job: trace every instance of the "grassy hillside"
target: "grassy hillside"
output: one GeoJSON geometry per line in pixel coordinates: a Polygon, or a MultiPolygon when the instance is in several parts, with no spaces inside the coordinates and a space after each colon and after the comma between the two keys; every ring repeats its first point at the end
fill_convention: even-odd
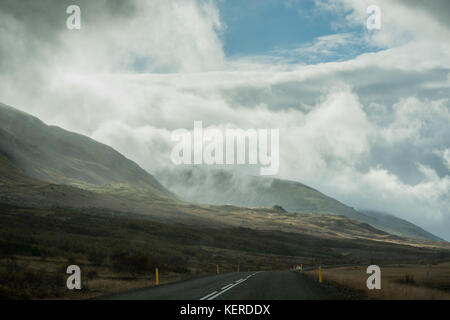
{"type": "Polygon", "coordinates": [[[12,163],[23,170],[28,176],[47,182],[70,185],[85,188],[90,188],[107,185],[120,185],[124,187],[139,188],[145,190],[155,198],[177,198],[166,189],[151,175],[134,163],[110,147],[95,141],[85,136],[69,132],[58,127],[48,126],[37,118],[8,106],[0,104],[0,153],[12,163]]]}
{"type": "Polygon", "coordinates": [[[32,178],[27,176],[23,171],[12,163],[5,155],[0,152],[0,185],[7,184],[18,184],[31,183],[35,181],[32,178]]]}

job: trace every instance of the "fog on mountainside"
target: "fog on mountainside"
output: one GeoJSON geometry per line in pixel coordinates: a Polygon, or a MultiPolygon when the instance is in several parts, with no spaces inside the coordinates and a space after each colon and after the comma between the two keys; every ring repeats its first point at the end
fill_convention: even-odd
{"type": "Polygon", "coordinates": [[[343,215],[349,218],[360,222],[367,223],[383,231],[401,236],[436,241],[444,241],[438,237],[407,221],[387,214],[382,214],[372,211],[363,211],[357,210],[323,194],[319,191],[297,182],[263,177],[239,175],[232,172],[221,170],[207,170],[200,168],[184,169],[166,170],[155,173],[156,177],[168,188],[187,201],[216,204],[228,204],[247,207],[272,207],[276,205],[280,205],[289,212],[320,214],[326,214],[343,215]]]}

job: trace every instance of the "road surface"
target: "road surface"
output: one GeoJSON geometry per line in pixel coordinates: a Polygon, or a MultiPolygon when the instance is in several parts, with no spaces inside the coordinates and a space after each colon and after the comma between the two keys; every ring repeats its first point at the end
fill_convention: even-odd
{"type": "Polygon", "coordinates": [[[349,299],[348,295],[328,285],[323,285],[301,273],[290,271],[266,271],[264,272],[239,272],[214,275],[204,277],[160,286],[140,289],[128,292],[110,295],[99,298],[101,299],[126,300],[298,300],[321,299],[349,299]]]}

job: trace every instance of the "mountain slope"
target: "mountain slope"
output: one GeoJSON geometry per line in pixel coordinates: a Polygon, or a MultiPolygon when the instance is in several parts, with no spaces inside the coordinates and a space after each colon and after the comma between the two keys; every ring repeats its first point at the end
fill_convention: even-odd
{"type": "Polygon", "coordinates": [[[374,211],[366,210],[358,210],[361,212],[367,217],[367,221],[373,226],[378,229],[383,228],[383,230],[391,234],[413,238],[435,241],[444,241],[444,240],[428,232],[414,224],[407,221],[403,219],[398,218],[386,213],[374,211]]]}
{"type": "Polygon", "coordinates": [[[155,198],[165,198],[176,199],[175,195],[166,189],[151,175],[134,163],[110,147],[84,136],[64,130],[58,127],[47,125],[37,118],[8,106],[0,104],[0,154],[16,166],[22,169],[25,174],[39,180],[52,183],[70,185],[86,189],[99,188],[115,188],[119,186],[123,188],[139,188],[155,198]]]}
{"type": "MultiPolygon", "coordinates": [[[[12,209],[21,211],[23,207],[27,210],[41,210],[46,214],[58,210],[91,214],[98,213],[114,216],[130,217],[136,214],[142,214],[159,222],[172,223],[182,223],[186,226],[201,228],[246,228],[250,226],[255,230],[270,230],[274,232],[289,232],[298,236],[325,239],[366,239],[382,241],[388,240],[392,241],[397,239],[378,230],[343,217],[302,215],[288,213],[280,208],[264,209],[251,209],[229,206],[211,206],[159,199],[155,201],[154,195],[137,186],[123,188],[122,184],[106,187],[102,185],[90,186],[88,190],[71,185],[57,184],[37,179],[30,176],[8,158],[4,149],[0,149],[0,211],[12,209]]],[[[59,151],[58,157],[68,157],[65,153],[59,151]]],[[[39,151],[39,147],[27,143],[32,148],[39,151]]],[[[43,133],[36,132],[35,136],[39,136],[43,133]]],[[[67,181],[65,175],[61,181],[67,181]]],[[[37,156],[42,155],[38,151],[37,156]]],[[[113,171],[114,167],[108,169],[113,171]]]]}
{"type": "MultiPolygon", "coordinates": [[[[160,184],[154,177],[110,147],[78,134],[72,133],[54,126],[48,126],[37,118],[7,106],[0,104],[0,202],[8,205],[35,207],[68,207],[84,209],[99,208],[126,213],[135,213],[152,215],[156,218],[172,219],[205,225],[216,224],[236,224],[244,227],[250,220],[244,216],[242,220],[239,215],[246,214],[245,208],[234,208],[230,213],[228,209],[180,202],[176,196],[160,184]]],[[[275,213],[284,222],[279,225],[280,230],[287,227],[288,213],[278,212],[274,205],[280,205],[289,212],[304,213],[318,213],[328,215],[341,215],[359,222],[368,224],[383,231],[403,236],[436,241],[440,239],[405,221],[389,216],[381,216],[374,214],[365,215],[311,188],[300,183],[276,179],[237,176],[221,171],[216,171],[208,174],[200,170],[177,170],[161,174],[158,178],[175,192],[183,196],[185,200],[219,205],[228,204],[245,207],[270,207],[269,215],[275,213]]],[[[271,222],[264,211],[252,211],[260,221],[261,228],[268,228],[271,222]]],[[[372,234],[377,234],[377,230],[370,230],[364,225],[357,226],[372,234]]],[[[346,223],[344,229],[351,224],[346,223]]],[[[319,224],[326,224],[322,220],[319,224]]]]}
{"type": "Polygon", "coordinates": [[[167,187],[185,200],[218,205],[225,204],[248,207],[272,207],[277,204],[290,212],[341,215],[362,223],[367,223],[374,227],[386,232],[406,237],[435,241],[443,240],[413,224],[389,215],[380,215],[376,213],[366,214],[358,211],[301,183],[264,177],[247,177],[239,176],[223,171],[208,171],[195,169],[197,170],[178,170],[161,172],[156,174],[159,180],[167,187]]]}
{"type": "Polygon", "coordinates": [[[21,169],[11,163],[11,161],[0,151],[0,184],[17,184],[32,183],[34,182],[32,178],[27,176],[21,169]]]}

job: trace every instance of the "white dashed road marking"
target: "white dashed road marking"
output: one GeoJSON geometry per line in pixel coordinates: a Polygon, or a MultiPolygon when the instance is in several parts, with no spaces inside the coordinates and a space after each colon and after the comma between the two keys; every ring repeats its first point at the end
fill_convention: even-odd
{"type": "Polygon", "coordinates": [[[238,285],[246,281],[251,277],[262,271],[260,271],[252,274],[243,279],[240,279],[232,283],[225,286],[220,290],[219,291],[215,291],[207,295],[200,299],[201,300],[212,300],[229,290],[238,285]]]}

